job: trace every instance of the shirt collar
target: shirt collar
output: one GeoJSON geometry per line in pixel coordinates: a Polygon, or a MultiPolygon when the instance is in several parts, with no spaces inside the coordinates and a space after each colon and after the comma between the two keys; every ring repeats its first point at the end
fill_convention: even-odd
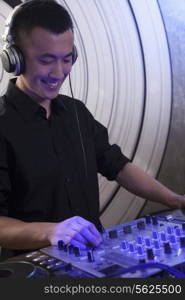
{"type": "MultiPolygon", "coordinates": [[[[25,93],[21,90],[15,85],[16,81],[16,78],[12,78],[9,82],[7,90],[5,96],[7,101],[9,102],[20,111],[24,118],[29,121],[32,120],[35,115],[39,113],[46,114],[45,109],[34,101],[25,93]]],[[[62,99],[62,95],[61,95],[52,100],[51,105],[52,113],[56,114],[60,114],[61,113],[65,110],[67,110],[67,106],[63,103],[62,99]]]]}

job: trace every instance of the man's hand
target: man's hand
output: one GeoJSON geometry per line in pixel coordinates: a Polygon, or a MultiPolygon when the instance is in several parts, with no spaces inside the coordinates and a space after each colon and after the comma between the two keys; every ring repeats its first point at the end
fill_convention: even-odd
{"type": "Polygon", "coordinates": [[[101,235],[97,229],[96,228],[94,224],[79,216],[75,216],[59,223],[57,223],[50,235],[49,239],[52,245],[57,245],[58,240],[63,240],[64,243],[67,244],[69,243],[77,247],[80,247],[81,249],[85,249],[87,245],[95,247],[99,245],[101,243],[102,239],[101,235]]]}

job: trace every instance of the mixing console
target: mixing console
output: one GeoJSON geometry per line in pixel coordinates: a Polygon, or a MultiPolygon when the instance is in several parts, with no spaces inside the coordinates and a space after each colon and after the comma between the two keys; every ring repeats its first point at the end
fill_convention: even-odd
{"type": "Polygon", "coordinates": [[[88,277],[96,277],[100,278],[107,277],[131,278],[152,277],[185,277],[185,221],[180,219],[176,219],[171,216],[151,216],[149,215],[142,218],[106,229],[102,234],[103,240],[102,244],[96,248],[88,247],[85,251],[71,245],[64,245],[63,241],[59,241],[57,246],[50,246],[25,255],[24,260],[44,270],[51,276],[62,276],[66,275],[77,278],[88,277]]]}

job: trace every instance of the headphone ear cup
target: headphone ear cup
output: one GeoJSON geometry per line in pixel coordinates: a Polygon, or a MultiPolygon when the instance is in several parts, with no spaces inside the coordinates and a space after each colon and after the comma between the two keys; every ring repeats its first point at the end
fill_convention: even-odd
{"type": "Polygon", "coordinates": [[[17,46],[13,45],[12,46],[3,50],[1,54],[1,58],[4,69],[9,73],[13,73],[16,77],[25,71],[25,66],[24,59],[23,55],[21,51],[17,46]]]}
{"type": "Polygon", "coordinates": [[[73,48],[72,57],[72,63],[73,65],[76,61],[78,57],[78,54],[76,46],[74,44],[73,48]]]}

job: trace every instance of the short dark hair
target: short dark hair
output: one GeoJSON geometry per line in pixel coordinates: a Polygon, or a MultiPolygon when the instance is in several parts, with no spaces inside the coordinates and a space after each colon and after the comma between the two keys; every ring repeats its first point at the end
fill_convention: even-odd
{"type": "Polygon", "coordinates": [[[30,0],[26,2],[21,6],[17,10],[13,16],[12,20],[11,33],[13,40],[15,43],[19,41],[19,35],[20,29],[28,33],[35,27],[40,27],[49,31],[56,34],[63,33],[70,29],[73,31],[73,23],[71,18],[67,10],[62,6],[53,0],[30,0]]]}

